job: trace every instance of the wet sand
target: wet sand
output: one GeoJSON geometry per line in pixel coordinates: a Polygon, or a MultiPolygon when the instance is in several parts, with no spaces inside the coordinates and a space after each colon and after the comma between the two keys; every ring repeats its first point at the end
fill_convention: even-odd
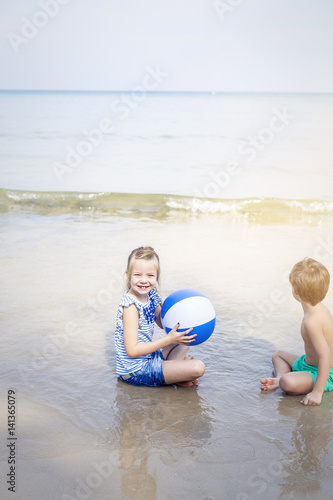
{"type": "MultiPolygon", "coordinates": [[[[218,500],[329,498],[333,487],[332,394],[325,394],[321,407],[302,407],[300,398],[283,395],[281,390],[267,394],[260,391],[260,379],[272,373],[271,354],[278,348],[302,353],[299,325],[302,315],[299,305],[292,297],[286,275],[296,260],[317,251],[327,255],[325,263],[332,270],[332,254],[322,244],[332,233],[332,219],[321,215],[307,221],[291,220],[287,223],[269,216],[270,224],[225,216],[188,215],[181,212],[176,219],[172,213],[160,220],[153,217],[81,216],[28,214],[25,218],[11,212],[1,215],[4,241],[2,248],[2,339],[1,390],[6,395],[9,389],[15,390],[17,399],[17,457],[16,498],[22,500],[124,499],[133,500],[195,499],[218,500]],[[206,371],[197,388],[135,388],[116,379],[113,336],[116,308],[122,292],[122,274],[128,252],[143,236],[160,252],[162,267],[161,293],[164,297],[176,289],[190,287],[198,289],[210,298],[217,310],[217,328],[207,343],[191,348],[192,354],[206,363],[206,371]]],[[[2,403],[0,417],[1,439],[1,499],[14,498],[4,480],[9,468],[7,461],[7,409],[2,403]]],[[[331,289],[326,302],[332,310],[331,289]]],[[[156,336],[164,334],[156,327],[156,336]]]]}
{"type": "MultiPolygon", "coordinates": [[[[109,422],[110,426],[96,443],[96,433],[80,432],[75,423],[71,426],[63,419],[54,418],[54,409],[28,411],[21,400],[19,414],[19,433],[17,490],[16,498],[31,500],[36,498],[65,500],[85,498],[102,499],[110,498],[148,500],[181,498],[212,499],[329,498],[332,484],[332,419],[333,401],[330,395],[325,395],[321,408],[303,408],[295,398],[279,394],[264,394],[259,392],[257,383],[258,371],[238,377],[243,389],[237,393],[231,391],[227,380],[235,377],[231,371],[219,370],[217,365],[210,368],[198,390],[168,387],[156,391],[144,388],[137,390],[118,381],[111,390],[115,395],[113,411],[116,415],[109,422]],[[215,376],[221,381],[221,389],[213,389],[209,384],[213,369],[217,369],[215,376]]],[[[265,355],[252,340],[245,341],[230,354],[232,360],[240,349],[256,349],[258,360],[265,364],[265,355]]],[[[1,499],[13,498],[2,490],[1,499]]]]}

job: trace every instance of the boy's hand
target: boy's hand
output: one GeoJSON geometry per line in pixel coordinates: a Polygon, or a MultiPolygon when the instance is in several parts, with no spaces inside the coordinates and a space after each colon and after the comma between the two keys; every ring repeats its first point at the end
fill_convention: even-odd
{"type": "Polygon", "coordinates": [[[304,397],[304,399],[300,401],[301,404],[306,405],[320,405],[321,403],[322,398],[322,394],[314,391],[312,391],[304,397]]]}

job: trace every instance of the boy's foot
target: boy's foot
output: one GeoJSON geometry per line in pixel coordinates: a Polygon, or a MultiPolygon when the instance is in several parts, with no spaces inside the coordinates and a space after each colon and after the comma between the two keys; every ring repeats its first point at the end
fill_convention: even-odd
{"type": "Polygon", "coordinates": [[[270,390],[274,390],[278,388],[279,386],[279,378],[265,378],[260,381],[261,383],[261,390],[267,391],[270,390]]]}

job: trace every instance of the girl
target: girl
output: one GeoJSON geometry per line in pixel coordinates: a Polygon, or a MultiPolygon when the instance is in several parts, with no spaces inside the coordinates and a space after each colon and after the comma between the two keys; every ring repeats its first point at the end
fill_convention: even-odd
{"type": "Polygon", "coordinates": [[[162,328],[160,316],[161,310],[161,298],[155,288],[159,278],[160,272],[159,258],[151,246],[134,249],[129,256],[126,274],[127,278],[127,291],[121,299],[117,314],[115,341],[117,356],[117,375],[124,381],[132,385],[158,386],[174,384],[186,386],[198,385],[198,378],[203,375],[205,367],[202,361],[193,359],[193,355],[185,357],[190,344],[194,339],[196,335],[187,335],[192,329],[182,332],[176,332],[180,325],[176,324],[169,334],[158,340],[152,340],[154,327],[154,320],[162,328]]]}

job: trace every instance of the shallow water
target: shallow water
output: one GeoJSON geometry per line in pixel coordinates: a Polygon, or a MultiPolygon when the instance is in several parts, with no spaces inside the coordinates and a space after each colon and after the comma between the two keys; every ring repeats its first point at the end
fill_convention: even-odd
{"type": "MultiPolygon", "coordinates": [[[[30,211],[24,216],[11,210],[1,214],[2,308],[2,346],[1,384],[3,392],[13,388],[17,395],[17,429],[19,456],[18,498],[31,499],[105,498],[152,499],[194,498],[205,499],[326,498],[332,490],[332,418],[333,398],[326,393],[320,408],[303,408],[299,403],[300,398],[284,396],[280,391],[264,395],[259,388],[259,378],[272,373],[271,354],[277,347],[303,353],[299,330],[302,310],[291,295],[287,275],[295,260],[317,252],[327,266],[332,268],[333,251],[328,252],[333,225],[331,215],[310,215],[308,222],[291,220],[289,224],[281,224],[278,216],[267,224],[249,221],[244,215],[202,214],[172,211],[164,216],[119,216],[105,213],[44,215],[30,211]],[[161,293],[163,297],[180,288],[194,287],[209,297],[217,312],[217,329],[207,342],[190,350],[206,363],[206,372],[197,389],[168,387],[157,389],[131,387],[116,379],[113,334],[116,308],[123,289],[123,273],[127,253],[140,242],[152,244],[160,255],[162,266],[161,293]]],[[[6,435],[6,410],[1,408],[3,443],[6,435]]],[[[7,471],[6,454],[1,454],[1,468],[7,471]]],[[[325,302],[333,309],[331,290],[325,302]]],[[[10,498],[3,489],[1,498],[10,498]]],[[[156,335],[164,335],[156,326],[156,335]]]]}
{"type": "Polygon", "coordinates": [[[271,94],[147,93],[140,102],[134,102],[128,113],[114,111],[122,98],[133,99],[130,93],[104,92],[0,92],[0,136],[2,140],[0,170],[0,188],[40,191],[53,191],[144,193],[155,193],[232,199],[262,197],[293,199],[332,200],[332,170],[333,96],[329,94],[271,94]],[[102,134],[99,125],[107,119],[112,125],[102,134]]]}
{"type": "MultiPolygon", "coordinates": [[[[302,354],[303,348],[299,332],[302,310],[291,294],[288,275],[294,263],[308,255],[318,259],[333,272],[332,140],[332,96],[299,95],[151,94],[124,119],[110,115],[110,105],[119,94],[67,93],[0,93],[0,128],[4,143],[0,167],[0,251],[1,273],[0,303],[1,347],[0,384],[4,396],[0,410],[1,448],[0,499],[13,498],[4,480],[9,470],[6,395],[10,389],[16,391],[17,497],[21,500],[90,499],[167,500],[192,498],[200,500],[319,499],[332,497],[332,423],[333,395],[325,393],[320,408],[302,407],[299,397],[260,392],[260,378],[272,374],[271,354],[278,348],[302,354]],[[205,362],[206,371],[197,388],[166,387],[157,389],[130,387],[115,376],[114,326],[117,307],[125,286],[123,277],[127,256],[134,247],[151,244],[160,255],[162,271],[160,291],[163,298],[180,288],[194,288],[209,297],[217,313],[216,329],[210,339],[190,351],[205,362]],[[51,168],[54,161],[63,161],[69,147],[77,147],[83,136],[82,129],[91,130],[105,117],[114,119],[115,130],[60,183],[51,168]],[[278,109],[295,116],[271,141],[266,129],[278,109]],[[267,140],[252,162],[238,150],[251,136],[267,140]],[[236,160],[240,171],[226,170],[236,160]]],[[[324,302],[333,310],[332,288],[324,302]]],[[[155,336],[164,335],[156,326],[155,336]]]]}

